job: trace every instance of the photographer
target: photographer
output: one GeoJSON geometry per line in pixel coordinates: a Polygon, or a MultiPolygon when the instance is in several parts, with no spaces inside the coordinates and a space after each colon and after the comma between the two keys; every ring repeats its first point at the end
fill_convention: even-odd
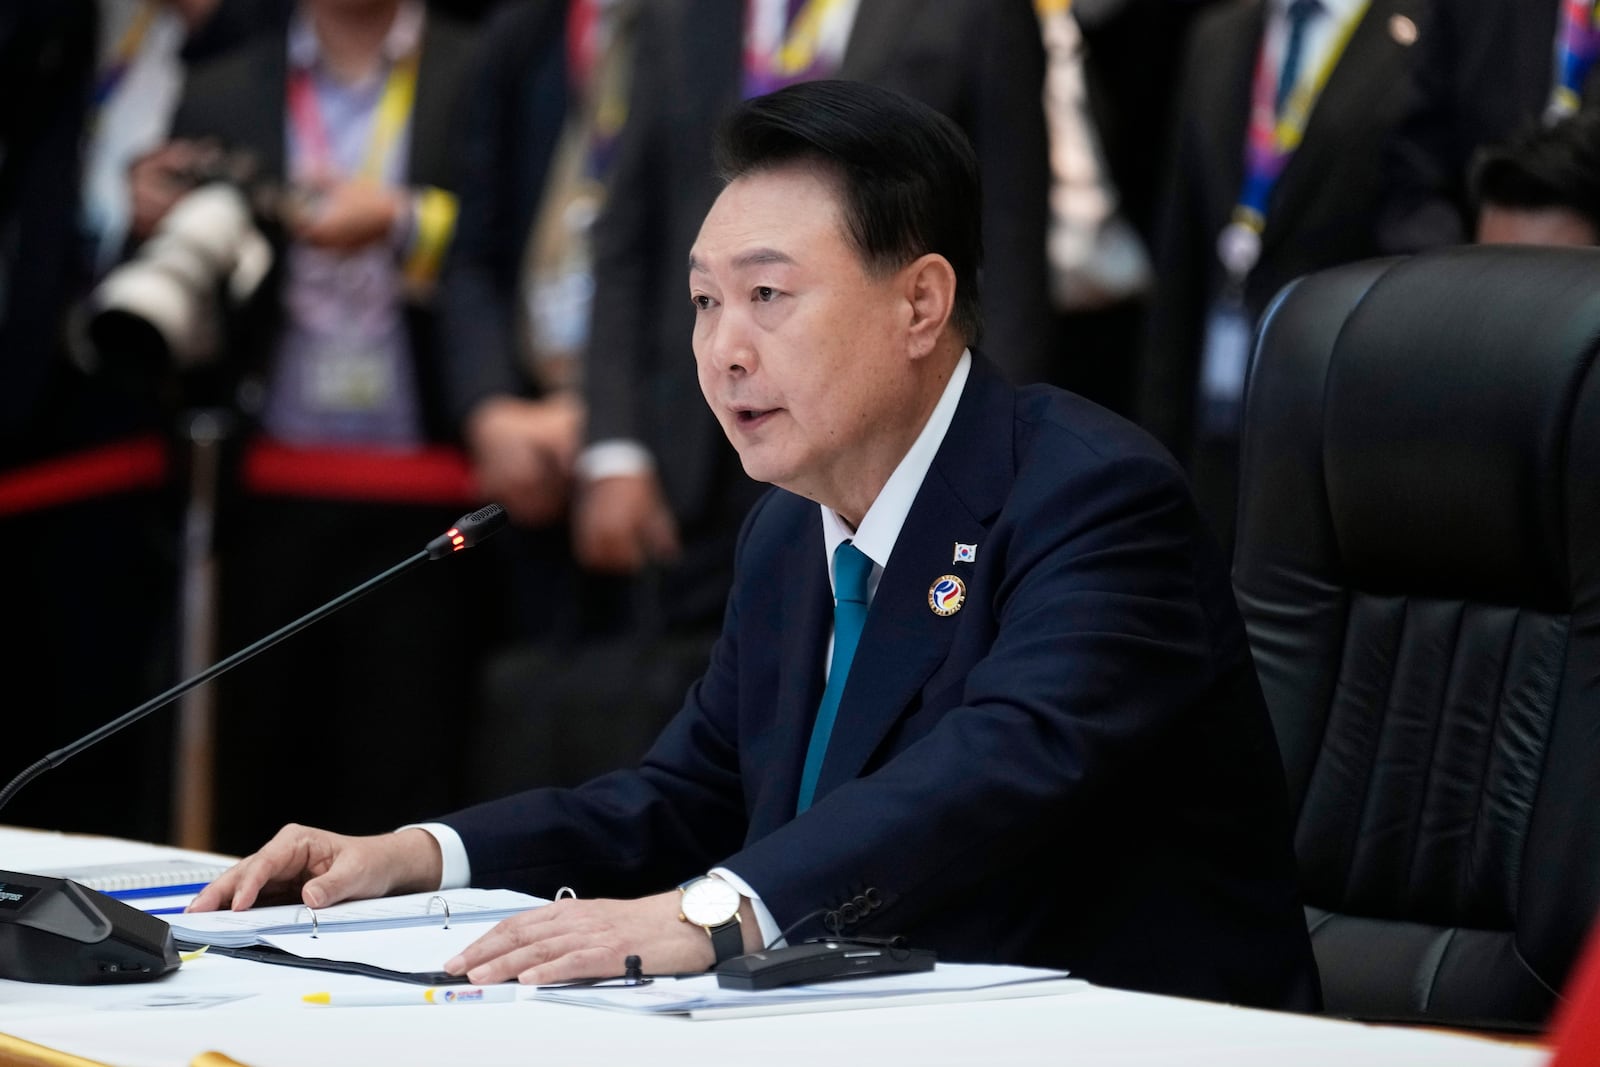
{"type": "MultiPolygon", "coordinates": [[[[429,301],[433,279],[454,227],[451,129],[473,36],[413,0],[302,0],[286,27],[192,73],[173,125],[174,143],[152,167],[156,176],[193,184],[224,176],[236,185],[272,244],[271,269],[249,299],[223,316],[220,353],[205,373],[221,376],[247,419],[233,495],[224,497],[219,526],[222,649],[238,648],[328,597],[409,556],[419,535],[449,521],[477,496],[460,453],[445,442],[429,301]]],[[[296,801],[305,817],[386,827],[404,798],[385,794],[383,783],[401,781],[420,812],[453,795],[455,724],[441,730],[440,709],[472,705],[474,632],[471,589],[490,560],[470,560],[378,593],[320,627],[315,637],[274,650],[222,682],[218,726],[217,845],[230,849],[257,838],[282,816],[274,795],[285,764],[303,771],[296,801]]],[[[155,235],[194,249],[222,233],[213,222],[184,224],[181,214],[227,199],[211,184],[180,198],[155,235]]],[[[215,281],[218,292],[249,290],[235,272],[215,281]]]]}

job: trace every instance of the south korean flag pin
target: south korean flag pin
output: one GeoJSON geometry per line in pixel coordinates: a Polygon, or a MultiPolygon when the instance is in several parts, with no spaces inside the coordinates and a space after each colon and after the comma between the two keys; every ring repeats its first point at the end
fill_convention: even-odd
{"type": "Polygon", "coordinates": [[[958,577],[946,574],[937,579],[930,587],[928,594],[928,602],[931,609],[935,614],[944,617],[952,616],[962,608],[966,595],[965,583],[958,577]]]}
{"type": "Polygon", "coordinates": [[[977,544],[966,544],[958,542],[954,544],[953,563],[975,563],[977,544]]]}

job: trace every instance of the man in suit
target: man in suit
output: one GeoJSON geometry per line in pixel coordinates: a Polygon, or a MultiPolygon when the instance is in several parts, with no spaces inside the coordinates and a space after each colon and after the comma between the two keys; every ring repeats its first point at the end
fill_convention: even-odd
{"type": "MultiPolygon", "coordinates": [[[[1379,222],[1379,241],[1383,253],[1406,254],[1470,241],[1475,221],[1468,180],[1476,151],[1502,142],[1549,117],[1559,116],[1580,100],[1591,103],[1597,90],[1592,61],[1567,25],[1575,7],[1564,0],[1430,0],[1428,14],[1431,32],[1420,41],[1408,83],[1403,118],[1385,148],[1386,181],[1379,222]]],[[[1579,3],[1593,25],[1595,5],[1579,3]]]]}
{"type": "Polygon", "coordinates": [[[265,887],[300,886],[306,904],[470,881],[582,895],[504,922],[446,967],[475,981],[546,981],[619,973],[627,953],[655,972],[694,971],[787,934],[900,935],[948,960],[1055,965],[1101,983],[1292,1009],[1317,1005],[1316,971],[1296,896],[1283,775],[1226,573],[1168,456],[1136,428],[1083,400],[1044,385],[1017,390],[969,346],[982,320],[976,293],[981,244],[975,158],[955,124],[903,95],[854,82],[802,83],[745,104],[726,128],[719,157],[727,180],[688,258],[696,365],[703,395],[753,478],[775,483],[745,522],[722,636],[705,673],[641,766],[568,790],[538,789],[373,839],[290,826],[197,897],[195,908],[249,907],[265,887]]]}
{"type": "Polygon", "coordinates": [[[1280,288],[1301,274],[1374,255],[1376,214],[1382,193],[1379,149],[1400,117],[1400,101],[1392,86],[1404,77],[1414,45],[1426,32],[1418,0],[1318,0],[1235,0],[1212,7],[1197,19],[1187,51],[1155,240],[1156,278],[1139,373],[1138,419],[1189,467],[1201,508],[1226,547],[1231,546],[1238,475],[1237,398],[1250,329],[1280,288]],[[1249,197],[1247,147],[1264,103],[1270,124],[1300,126],[1298,139],[1262,203],[1251,205],[1255,257],[1242,271],[1223,264],[1220,243],[1249,197]],[[1201,384],[1215,366],[1237,389],[1216,418],[1205,420],[1201,384]],[[1224,315],[1238,323],[1238,345],[1206,351],[1213,338],[1212,324],[1224,315]],[[1301,15],[1297,30],[1290,11],[1301,15]]]}
{"type": "Polygon", "coordinates": [[[669,0],[643,6],[635,38],[650,45],[636,49],[627,117],[594,240],[596,294],[585,372],[589,446],[579,458],[580,482],[574,521],[575,548],[582,563],[600,572],[633,574],[659,564],[661,624],[714,628],[729,581],[728,561],[740,520],[757,494],[699,400],[688,349],[689,314],[677,297],[682,262],[717,191],[711,164],[711,138],[717,118],[763,81],[823,75],[866,81],[904,91],[957,120],[977,147],[983,171],[983,216],[992,255],[984,301],[990,341],[1006,369],[1018,381],[1040,380],[1050,355],[1045,233],[1049,176],[1042,99],[1044,50],[1030,0],[809,0],[803,5],[777,0],[669,0]],[[805,70],[779,73],[762,65],[758,28],[775,18],[785,26],[786,41],[808,57],[805,70]]]}

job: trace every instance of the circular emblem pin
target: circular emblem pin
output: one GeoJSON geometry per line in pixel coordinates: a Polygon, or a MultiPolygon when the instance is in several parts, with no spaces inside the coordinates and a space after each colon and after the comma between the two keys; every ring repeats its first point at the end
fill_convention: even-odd
{"type": "Polygon", "coordinates": [[[951,616],[961,609],[966,595],[966,587],[961,579],[953,575],[944,575],[935,581],[930,587],[928,595],[929,606],[938,616],[951,616]]]}

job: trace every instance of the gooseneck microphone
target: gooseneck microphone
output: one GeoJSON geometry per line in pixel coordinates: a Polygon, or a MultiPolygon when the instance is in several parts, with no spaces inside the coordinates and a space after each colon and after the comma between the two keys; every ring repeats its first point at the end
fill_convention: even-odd
{"type": "MultiPolygon", "coordinates": [[[[69,881],[0,870],[0,978],[37,982],[80,984],[148,980],[173,970],[179,965],[165,922],[69,881]]],[[[507,514],[500,504],[490,504],[463,517],[416,554],[76,740],[44,756],[17,775],[0,792],[0,810],[33,779],[187,693],[419,565],[474,547],[507,525],[507,514]]]]}

